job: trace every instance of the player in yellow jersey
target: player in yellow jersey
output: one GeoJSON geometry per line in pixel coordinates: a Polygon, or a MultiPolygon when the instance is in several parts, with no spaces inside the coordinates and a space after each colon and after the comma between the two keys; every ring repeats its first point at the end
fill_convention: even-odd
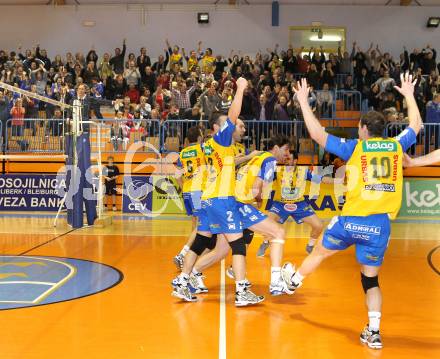
{"type": "MultiPolygon", "coordinates": [[[[282,162],[289,153],[289,139],[285,136],[279,135],[272,138],[269,142],[268,151],[261,152],[255,156],[244,166],[239,169],[237,173],[236,184],[236,198],[243,228],[250,230],[252,234],[257,232],[271,238],[271,280],[269,288],[271,295],[292,294],[288,287],[281,277],[281,268],[284,240],[284,230],[281,226],[257,209],[263,198],[265,192],[269,195],[271,183],[275,172],[276,161],[282,162]]],[[[225,257],[228,253],[228,244],[220,237],[214,250],[199,258],[195,265],[196,270],[202,270],[219,261],[225,257]]]]}
{"type": "MultiPolygon", "coordinates": [[[[206,174],[202,197],[202,215],[208,219],[210,232],[199,232],[200,235],[222,234],[229,244],[232,250],[232,259],[234,271],[236,275],[236,285],[235,302],[236,306],[243,306],[257,304],[264,300],[264,297],[256,295],[246,287],[245,275],[246,271],[246,250],[238,205],[234,197],[235,189],[235,169],[233,144],[233,135],[241,109],[244,90],[247,86],[247,81],[240,77],[237,81],[237,89],[234,99],[227,116],[214,114],[211,120],[214,135],[204,144],[204,153],[207,165],[206,174]]],[[[188,286],[190,270],[186,269],[187,262],[185,257],[184,270],[173,282],[174,291],[182,300],[192,301],[196,298],[188,296],[188,286]]],[[[193,246],[197,243],[195,239],[193,246]]]]}
{"type": "MultiPolygon", "coordinates": [[[[181,176],[179,179],[179,183],[182,189],[183,202],[188,216],[192,216],[192,231],[187,242],[178,255],[175,256],[173,260],[178,269],[182,269],[184,258],[194,241],[197,231],[198,216],[201,206],[201,199],[203,175],[203,170],[205,165],[205,161],[201,142],[202,138],[200,130],[196,125],[188,129],[187,136],[189,143],[180,153],[177,163],[177,167],[181,170],[181,176]]],[[[202,217],[199,221],[203,221],[202,217]]],[[[204,228],[209,230],[207,227],[204,228]]]]}
{"type": "Polygon", "coordinates": [[[421,127],[421,117],[414,96],[414,83],[410,74],[401,75],[401,87],[394,87],[404,96],[408,108],[409,126],[396,138],[384,138],[385,118],[381,113],[371,111],[362,116],[358,128],[359,140],[339,138],[327,133],[313,113],[308,103],[309,90],[306,79],[302,79],[295,91],[300,104],[306,125],[312,139],[328,151],[347,161],[347,187],[346,200],[341,215],[333,218],[325,231],[322,242],[318,243],[315,248],[296,271],[290,263],[283,265],[282,276],[291,286],[292,291],[300,287],[304,278],[315,270],[323,260],[354,244],[356,248],[356,257],[361,267],[361,281],[366,297],[366,303],[368,310],[369,323],[360,335],[361,342],[376,350],[382,348],[382,341],[379,331],[381,314],[382,296],[379,286],[378,275],[390,237],[390,220],[396,217],[401,205],[403,176],[402,162],[404,153],[414,144],[421,127]]]}
{"type": "MultiPolygon", "coordinates": [[[[316,214],[308,200],[304,197],[307,193],[306,192],[307,181],[317,183],[334,183],[334,179],[313,174],[307,166],[297,166],[298,157],[296,151],[291,151],[289,159],[285,165],[277,166],[277,170],[273,188],[273,197],[269,202],[267,207],[269,216],[282,225],[291,216],[297,224],[306,223],[311,227],[310,237],[306,247],[306,252],[311,253],[316,242],[320,236],[324,227],[322,222],[316,214]]],[[[263,257],[267,248],[269,247],[269,240],[265,239],[260,246],[257,252],[257,257],[263,257]]]]}

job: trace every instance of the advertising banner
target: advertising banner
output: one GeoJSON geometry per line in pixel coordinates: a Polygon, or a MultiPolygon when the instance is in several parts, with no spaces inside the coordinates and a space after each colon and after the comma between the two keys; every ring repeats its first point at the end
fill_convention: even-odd
{"type": "Polygon", "coordinates": [[[404,181],[402,205],[399,215],[399,217],[440,217],[440,181],[437,179],[408,179],[404,181]]]}
{"type": "Polygon", "coordinates": [[[57,211],[62,200],[58,193],[59,189],[63,194],[66,189],[65,179],[54,175],[35,175],[27,174],[23,175],[8,174],[4,175],[0,175],[0,211],[57,211]]]}

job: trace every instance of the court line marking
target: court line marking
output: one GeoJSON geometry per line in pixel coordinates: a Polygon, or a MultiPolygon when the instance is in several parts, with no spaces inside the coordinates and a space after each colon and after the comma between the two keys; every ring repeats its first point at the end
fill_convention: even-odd
{"type": "Polygon", "coordinates": [[[219,359],[226,359],[226,314],[225,291],[225,264],[224,259],[221,261],[220,276],[220,309],[219,332],[219,359]]]}
{"type": "Polygon", "coordinates": [[[431,268],[436,274],[440,275],[440,271],[436,268],[432,261],[432,257],[436,250],[440,249],[440,245],[435,247],[428,253],[427,257],[428,263],[431,268]]]}
{"type": "MultiPolygon", "coordinates": [[[[68,268],[70,273],[66,276],[65,276],[59,281],[54,283],[51,287],[36,298],[32,301],[26,302],[19,301],[18,303],[38,304],[48,296],[56,290],[63,286],[69,280],[77,274],[77,270],[72,264],[53,259],[39,257],[35,257],[27,256],[26,259],[36,259],[44,261],[53,262],[59,264],[68,268]]],[[[18,283],[29,284],[46,284],[46,282],[19,281],[15,281],[18,283]]],[[[1,284],[9,284],[13,281],[6,281],[0,283],[1,284]]],[[[16,256],[4,256],[10,258],[14,258],[22,255],[16,256]]]]}
{"type": "Polygon", "coordinates": [[[78,229],[79,228],[74,228],[57,236],[47,241],[33,247],[25,251],[18,254],[17,256],[22,256],[38,248],[43,246],[60,238],[78,229]]]}
{"type": "Polygon", "coordinates": [[[46,285],[51,286],[57,284],[54,282],[47,282],[29,281],[2,281],[4,282],[0,282],[0,285],[5,284],[31,284],[46,285]]]}

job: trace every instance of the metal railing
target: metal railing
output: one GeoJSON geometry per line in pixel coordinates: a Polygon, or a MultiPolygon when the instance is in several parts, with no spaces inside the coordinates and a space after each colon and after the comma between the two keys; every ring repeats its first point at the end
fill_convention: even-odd
{"type": "Polygon", "coordinates": [[[64,135],[66,131],[66,121],[62,119],[8,119],[6,125],[4,143],[4,148],[5,152],[24,152],[47,153],[57,153],[64,152],[65,146],[64,135]]]}
{"type": "MultiPolygon", "coordinates": [[[[416,143],[410,148],[408,152],[412,155],[420,156],[427,154],[436,149],[440,148],[440,123],[424,123],[422,129],[417,137],[416,143]]],[[[385,135],[388,137],[393,137],[398,136],[401,132],[407,128],[409,124],[404,122],[393,122],[388,124],[385,131],[385,135]]]]}

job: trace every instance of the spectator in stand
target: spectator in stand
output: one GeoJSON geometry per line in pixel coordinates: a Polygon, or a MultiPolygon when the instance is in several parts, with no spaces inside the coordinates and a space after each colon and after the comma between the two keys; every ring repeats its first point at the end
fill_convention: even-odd
{"type": "Polygon", "coordinates": [[[332,67],[332,63],[331,62],[327,62],[321,72],[321,83],[323,84],[323,88],[325,83],[326,84],[331,88],[334,88],[335,84],[335,74],[332,67]]]}
{"type": "Polygon", "coordinates": [[[425,123],[430,124],[435,124],[433,125],[425,125],[425,153],[429,153],[430,151],[431,138],[434,136],[434,149],[438,149],[440,142],[440,93],[437,93],[432,101],[428,102],[426,106],[426,118],[425,123]]]}
{"type": "Polygon", "coordinates": [[[224,115],[227,115],[230,107],[232,103],[232,97],[230,97],[229,92],[226,90],[225,89],[222,93],[221,101],[219,101],[216,107],[216,111],[224,115]]]}
{"type": "Polygon", "coordinates": [[[126,41],[124,38],[123,42],[123,46],[122,53],[120,48],[116,48],[115,51],[115,55],[109,60],[109,64],[113,67],[113,71],[117,74],[122,74],[124,71],[124,62],[126,50],[126,41]]]}
{"type": "Polygon", "coordinates": [[[353,62],[355,54],[356,42],[355,43],[354,41],[351,56],[346,50],[342,55],[341,47],[341,43],[339,43],[338,50],[339,72],[339,73],[344,74],[352,74],[353,70],[353,62]]]}
{"type": "Polygon", "coordinates": [[[10,110],[9,109],[10,103],[9,99],[5,94],[3,90],[0,90],[0,120],[2,131],[1,135],[4,140],[6,137],[7,126],[7,122],[9,115],[10,110]]]}
{"type": "Polygon", "coordinates": [[[188,89],[185,81],[181,81],[177,88],[173,86],[171,90],[173,99],[177,105],[180,114],[183,115],[183,114],[187,109],[191,108],[191,103],[190,98],[193,92],[195,91],[196,87],[194,84],[188,89]]]}
{"type": "Polygon", "coordinates": [[[138,68],[137,69],[135,61],[131,60],[128,63],[128,68],[124,70],[123,76],[128,86],[133,85],[136,87],[138,86],[141,78],[141,75],[138,68]]]}
{"type": "Polygon", "coordinates": [[[325,83],[323,85],[323,89],[317,93],[317,105],[318,115],[322,118],[331,118],[333,114],[333,110],[332,110],[334,102],[334,97],[332,91],[330,91],[329,84],[325,83]]]}
{"type": "Polygon", "coordinates": [[[137,66],[139,69],[139,71],[141,74],[145,72],[146,67],[151,67],[151,60],[149,56],[147,55],[147,51],[145,47],[142,47],[140,50],[140,54],[137,58],[136,60],[137,66]]]}
{"type": "Polygon", "coordinates": [[[114,72],[113,71],[112,66],[110,63],[110,56],[108,53],[104,53],[103,58],[99,64],[98,68],[99,72],[99,74],[101,77],[102,79],[105,75],[107,78],[111,78],[114,76],[114,72]]]}
{"type": "Polygon", "coordinates": [[[54,113],[52,118],[49,122],[49,131],[52,136],[59,137],[63,136],[66,131],[65,130],[65,121],[63,118],[62,112],[60,108],[57,106],[54,110],[54,113]]]}
{"type": "Polygon", "coordinates": [[[317,71],[316,64],[312,63],[310,66],[306,76],[307,78],[307,80],[310,86],[312,86],[317,89],[320,88],[320,84],[321,78],[320,73],[317,71]]]}
{"type": "Polygon", "coordinates": [[[436,70],[436,50],[434,49],[428,44],[426,48],[422,51],[423,57],[420,62],[420,66],[422,70],[423,75],[429,75],[431,72],[436,70]]]}
{"type": "Polygon", "coordinates": [[[99,73],[95,66],[95,64],[93,61],[89,61],[91,62],[88,62],[87,66],[82,72],[81,76],[83,79],[85,84],[90,87],[91,85],[92,87],[92,79],[95,78],[99,78],[99,73]]]}
{"type": "Polygon", "coordinates": [[[379,78],[374,84],[379,86],[379,93],[380,95],[385,92],[388,92],[393,91],[394,87],[395,85],[396,87],[396,83],[394,79],[390,77],[390,73],[389,70],[385,70],[383,76],[384,77],[379,78]]]}
{"type": "Polygon", "coordinates": [[[150,93],[154,92],[156,88],[156,74],[155,74],[150,66],[146,66],[144,71],[142,72],[141,73],[141,82],[143,86],[149,89],[150,93]]]}
{"type": "Polygon", "coordinates": [[[165,52],[166,56],[164,57],[163,55],[159,55],[158,60],[158,61],[153,64],[152,68],[155,73],[159,75],[165,72],[168,65],[169,59],[169,54],[167,50],[165,50],[165,52]]]}
{"type": "Polygon", "coordinates": [[[215,111],[216,106],[217,104],[221,99],[216,90],[214,86],[210,85],[202,94],[199,99],[200,105],[202,109],[203,117],[204,120],[210,120],[212,115],[215,111]]]}
{"type": "Polygon", "coordinates": [[[36,85],[36,91],[39,95],[44,96],[45,94],[45,89],[48,82],[47,70],[45,68],[42,64],[40,64],[40,68],[35,70],[30,71],[31,75],[31,83],[36,85]]]}
{"type": "Polygon", "coordinates": [[[141,96],[140,99],[139,104],[137,107],[137,111],[141,112],[140,113],[140,118],[143,119],[150,119],[151,117],[151,113],[152,109],[151,104],[150,105],[147,101],[147,97],[143,96],[141,96]]]}
{"type": "Polygon", "coordinates": [[[125,96],[130,98],[130,102],[135,104],[139,103],[140,95],[139,91],[134,84],[129,84],[127,92],[126,91],[125,96]]]}
{"type": "MultiPolygon", "coordinates": [[[[10,111],[11,119],[12,117],[11,124],[12,126],[11,131],[11,135],[14,136],[20,137],[24,135],[24,125],[25,109],[22,105],[22,100],[23,99],[19,98],[15,101],[14,105],[10,111]]],[[[20,147],[21,151],[26,151],[28,147],[28,142],[24,140],[20,139],[16,141],[20,147]]]]}

